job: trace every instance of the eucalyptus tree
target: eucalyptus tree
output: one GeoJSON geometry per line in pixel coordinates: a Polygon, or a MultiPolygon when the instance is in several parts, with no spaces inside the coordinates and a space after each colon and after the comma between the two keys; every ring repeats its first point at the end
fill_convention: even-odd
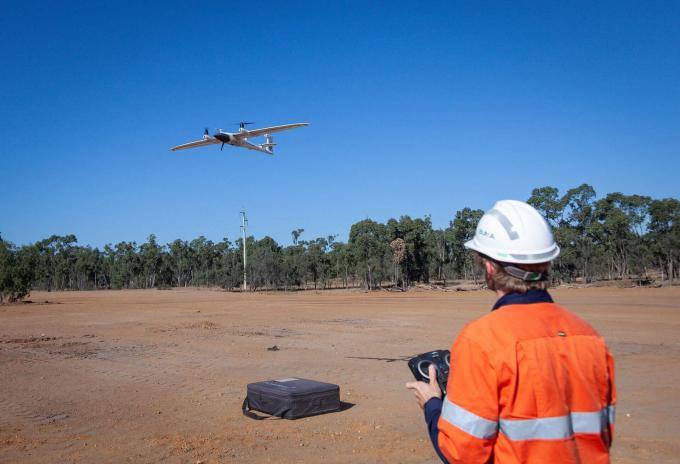
{"type": "Polygon", "coordinates": [[[430,217],[412,219],[411,216],[405,216],[401,216],[399,220],[391,219],[387,222],[388,241],[391,242],[398,238],[403,239],[406,247],[406,251],[405,258],[401,264],[402,271],[408,285],[416,281],[429,282],[429,268],[428,264],[432,253],[431,247],[429,242],[432,226],[430,217]]]}
{"type": "Polygon", "coordinates": [[[477,271],[473,255],[464,248],[465,243],[473,238],[476,230],[477,225],[484,213],[482,210],[465,207],[461,210],[457,211],[453,220],[450,222],[449,227],[445,232],[449,242],[450,252],[450,261],[453,265],[454,269],[458,276],[464,279],[477,279],[477,271]]]}
{"type": "Polygon", "coordinates": [[[569,189],[561,200],[564,210],[565,219],[561,222],[561,227],[567,228],[569,232],[564,234],[569,241],[563,244],[566,247],[573,247],[573,257],[584,281],[589,282],[592,277],[590,266],[596,253],[592,227],[594,212],[594,200],[597,194],[591,185],[583,184],[578,187],[569,189]]]}
{"type": "Polygon", "coordinates": [[[103,269],[102,256],[98,249],[87,246],[85,247],[78,247],[74,249],[75,262],[73,264],[73,273],[75,276],[75,284],[77,289],[81,290],[93,288],[97,288],[97,282],[101,277],[103,269]]]}
{"type": "Polygon", "coordinates": [[[213,284],[216,280],[218,272],[216,267],[219,262],[217,251],[214,243],[203,236],[200,236],[189,243],[193,260],[194,275],[191,283],[196,286],[213,284]]]}
{"type": "Polygon", "coordinates": [[[193,275],[195,262],[192,249],[187,241],[178,239],[167,245],[168,253],[168,258],[167,263],[172,274],[174,284],[179,287],[188,286],[191,282],[193,275]]]}
{"type": "Polygon", "coordinates": [[[39,261],[36,266],[36,287],[45,289],[49,291],[53,289],[72,288],[74,281],[74,270],[73,266],[75,259],[73,255],[74,246],[77,242],[76,236],[71,234],[66,236],[53,235],[48,238],[34,244],[40,257],[39,261]]]}
{"type": "Polygon", "coordinates": [[[429,263],[430,265],[430,275],[435,275],[437,280],[442,281],[446,284],[446,281],[449,276],[447,272],[447,265],[450,254],[450,243],[447,235],[446,230],[436,230],[432,229],[428,241],[431,250],[429,263]]]}
{"type": "Polygon", "coordinates": [[[348,288],[350,280],[354,277],[354,271],[356,264],[351,250],[348,244],[336,241],[332,243],[331,247],[330,256],[331,263],[335,275],[341,278],[344,288],[348,288]]]}
{"type": "Polygon", "coordinates": [[[124,241],[116,244],[114,248],[115,250],[115,257],[112,278],[112,284],[114,288],[139,288],[142,266],[136,242],[128,242],[124,241]]]}
{"type": "Polygon", "coordinates": [[[314,283],[314,289],[316,289],[320,279],[325,289],[327,280],[330,276],[331,267],[330,260],[327,253],[329,247],[328,240],[322,237],[309,241],[306,245],[306,268],[308,275],[314,283]]]}
{"type": "Polygon", "coordinates": [[[253,240],[252,244],[248,241],[249,259],[249,283],[252,289],[263,288],[276,288],[279,283],[279,279],[281,271],[281,263],[282,259],[281,252],[281,248],[273,238],[266,236],[260,240],[253,240]]]}
{"type": "Polygon", "coordinates": [[[143,272],[143,286],[147,288],[152,288],[156,286],[162,263],[164,250],[157,242],[155,234],[150,234],[147,239],[147,241],[139,247],[139,250],[141,265],[143,272]]]}
{"type": "Polygon", "coordinates": [[[604,253],[608,278],[623,278],[629,276],[631,272],[631,262],[638,268],[634,270],[639,274],[641,270],[640,265],[644,268],[645,256],[641,252],[643,227],[647,221],[649,198],[636,195],[629,196],[617,192],[609,194],[595,203],[594,218],[592,229],[599,245],[604,253]]]}
{"type": "Polygon", "coordinates": [[[214,284],[222,287],[226,289],[232,289],[237,287],[243,282],[243,276],[242,257],[240,248],[233,244],[226,237],[215,245],[215,251],[217,255],[217,273],[214,284]]]}
{"type": "Polygon", "coordinates": [[[35,277],[35,270],[38,263],[38,256],[35,249],[31,247],[16,248],[12,243],[0,239],[0,303],[17,301],[22,299],[30,293],[35,277]]]}
{"type": "Polygon", "coordinates": [[[357,273],[362,278],[365,288],[369,290],[378,287],[382,281],[389,273],[389,241],[386,226],[369,219],[366,219],[352,225],[349,236],[349,248],[352,253],[357,273]]]}
{"type": "Polygon", "coordinates": [[[557,188],[549,186],[542,187],[533,189],[530,198],[526,201],[540,212],[554,229],[559,227],[563,214],[565,203],[559,198],[559,191],[557,188]]]}
{"type": "Polygon", "coordinates": [[[300,228],[292,230],[291,233],[291,235],[293,240],[293,244],[296,245],[298,244],[298,240],[304,231],[304,229],[300,228]]]}
{"type": "Polygon", "coordinates": [[[672,282],[673,279],[678,276],[680,264],[680,201],[673,198],[668,198],[664,199],[651,201],[649,208],[650,219],[648,229],[649,229],[651,249],[654,256],[667,279],[672,282]]]}

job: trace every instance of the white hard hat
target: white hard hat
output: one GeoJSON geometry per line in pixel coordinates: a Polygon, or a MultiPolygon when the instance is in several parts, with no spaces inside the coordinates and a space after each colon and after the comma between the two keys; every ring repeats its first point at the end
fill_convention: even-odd
{"type": "Polygon", "coordinates": [[[495,203],[494,207],[483,215],[479,222],[473,239],[465,243],[465,247],[502,262],[522,264],[546,263],[551,261],[559,256],[560,250],[554,239],[550,226],[536,209],[524,202],[513,200],[502,200],[495,203]]]}

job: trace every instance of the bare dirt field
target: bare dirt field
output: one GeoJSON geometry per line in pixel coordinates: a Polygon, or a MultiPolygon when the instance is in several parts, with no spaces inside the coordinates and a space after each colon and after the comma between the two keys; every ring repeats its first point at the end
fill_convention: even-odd
{"type": "MultiPolygon", "coordinates": [[[[135,462],[195,463],[199,462],[412,463],[438,462],[428,440],[420,410],[403,384],[412,379],[405,360],[415,354],[437,348],[448,348],[463,324],[488,312],[495,298],[489,291],[465,292],[415,291],[406,293],[316,292],[243,294],[191,289],[174,290],[32,293],[33,303],[0,307],[0,463],[135,462]],[[242,416],[240,408],[248,382],[296,376],[338,383],[346,408],[340,412],[293,421],[277,419],[257,421],[242,416]]],[[[640,289],[592,288],[553,290],[555,299],[586,319],[605,336],[617,360],[619,401],[613,463],[680,462],[680,289],[640,289]]]]}

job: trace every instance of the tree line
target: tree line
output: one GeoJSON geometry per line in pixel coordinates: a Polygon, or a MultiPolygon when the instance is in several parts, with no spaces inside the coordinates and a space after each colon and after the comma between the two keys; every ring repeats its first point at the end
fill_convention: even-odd
{"type": "MultiPolygon", "coordinates": [[[[346,244],[331,236],[304,240],[304,228],[291,231],[292,245],[282,246],[269,236],[258,240],[251,236],[246,239],[249,289],[277,289],[284,290],[359,287],[374,289],[386,285],[409,286],[415,283],[436,281],[445,284],[453,280],[477,279],[480,275],[471,254],[462,245],[472,237],[483,210],[464,208],[458,211],[445,229],[433,229],[430,217],[416,218],[405,216],[382,223],[367,219],[352,224],[346,244]]],[[[105,245],[102,249],[79,245],[75,235],[53,236],[32,244],[17,246],[0,238],[0,302],[21,299],[33,289],[64,290],[185,287],[192,286],[219,286],[229,290],[239,288],[243,280],[242,239],[214,242],[203,237],[188,241],[180,239],[161,245],[152,233],[144,243],[126,242],[105,245]]],[[[553,278],[558,283],[607,279],[673,280],[678,277],[680,254],[680,201],[674,198],[656,199],[646,196],[612,193],[598,199],[592,186],[585,184],[560,194],[559,189],[548,186],[534,189],[528,201],[543,214],[552,226],[562,254],[553,267],[553,278]]]]}

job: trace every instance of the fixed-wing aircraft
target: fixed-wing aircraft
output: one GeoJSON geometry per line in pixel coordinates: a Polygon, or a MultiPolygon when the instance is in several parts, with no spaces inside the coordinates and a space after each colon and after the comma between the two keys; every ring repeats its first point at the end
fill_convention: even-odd
{"type": "Polygon", "coordinates": [[[212,136],[206,127],[202,140],[187,143],[170,148],[173,151],[215,144],[221,144],[221,151],[226,143],[228,145],[259,151],[271,155],[273,154],[273,148],[276,144],[273,141],[272,133],[308,126],[308,123],[297,123],[250,130],[246,129],[246,125],[255,124],[251,122],[239,122],[239,132],[235,133],[223,132],[220,128],[212,136]],[[261,144],[254,144],[247,140],[251,137],[258,137],[263,135],[266,139],[266,142],[261,144]]]}

